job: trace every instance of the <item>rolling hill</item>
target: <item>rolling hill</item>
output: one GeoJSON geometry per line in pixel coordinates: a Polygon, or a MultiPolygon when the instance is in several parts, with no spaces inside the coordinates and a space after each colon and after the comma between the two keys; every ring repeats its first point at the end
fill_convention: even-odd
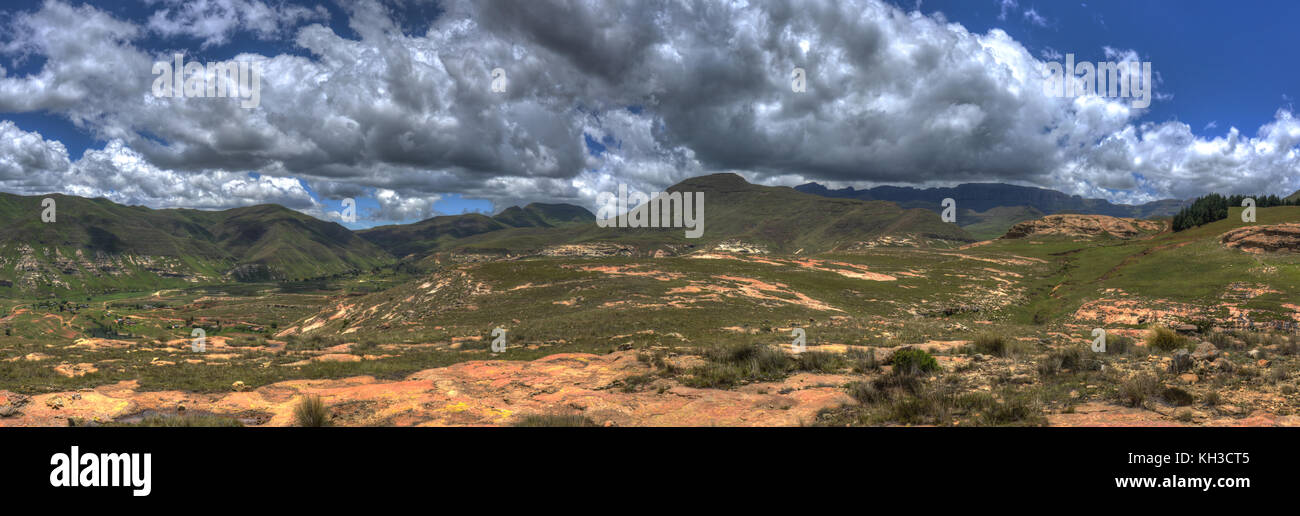
{"type": "Polygon", "coordinates": [[[24,196],[0,194],[0,216],[7,222],[0,232],[0,286],[23,292],[72,290],[101,291],[135,290],[206,282],[309,278],[368,268],[393,261],[388,254],[343,227],[275,205],[262,205],[219,211],[180,209],[153,210],[145,207],[120,205],[104,199],[87,199],[68,195],[24,196]],[[55,200],[56,220],[48,223],[41,220],[43,198],[55,200]]]}
{"type": "Polygon", "coordinates": [[[666,189],[670,192],[705,192],[705,231],[700,239],[685,238],[684,228],[635,228],[599,227],[589,211],[575,206],[553,205],[509,209],[492,218],[479,214],[437,217],[409,225],[376,227],[358,234],[396,256],[421,255],[437,252],[500,254],[523,254],[544,253],[564,245],[589,255],[675,253],[721,245],[749,247],[768,251],[813,253],[870,244],[883,236],[896,236],[913,243],[936,241],[967,242],[976,240],[959,227],[942,222],[936,214],[922,209],[903,209],[892,202],[829,198],[799,192],[787,187],[773,187],[750,184],[738,175],[722,173],[692,178],[666,189]]]}
{"type": "Polygon", "coordinates": [[[1092,199],[1048,189],[996,183],[970,183],[949,187],[921,189],[910,187],[883,186],[861,190],[850,187],[833,190],[816,183],[809,183],[795,187],[799,191],[828,197],[891,201],[905,208],[922,208],[938,212],[942,210],[940,203],[946,198],[955,199],[958,210],[957,224],[981,238],[993,238],[1002,234],[1015,223],[1051,214],[1085,214],[1129,218],[1150,218],[1172,216],[1189,202],[1172,199],[1160,200],[1138,205],[1113,204],[1103,199],[1092,199]]]}

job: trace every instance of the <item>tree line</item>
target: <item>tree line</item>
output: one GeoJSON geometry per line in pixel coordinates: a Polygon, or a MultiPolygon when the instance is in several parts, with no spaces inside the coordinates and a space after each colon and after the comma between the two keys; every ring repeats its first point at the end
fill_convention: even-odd
{"type": "Polygon", "coordinates": [[[1226,196],[1216,193],[1197,198],[1188,206],[1179,211],[1173,218],[1172,227],[1173,231],[1180,231],[1227,218],[1229,207],[1240,207],[1244,199],[1253,197],[1257,208],[1277,206],[1291,206],[1300,205],[1300,197],[1290,200],[1274,195],[1256,196],[1236,195],[1226,196]]]}

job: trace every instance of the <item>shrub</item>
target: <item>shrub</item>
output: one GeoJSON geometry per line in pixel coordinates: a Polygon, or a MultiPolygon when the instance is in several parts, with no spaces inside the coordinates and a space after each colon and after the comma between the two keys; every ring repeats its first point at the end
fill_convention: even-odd
{"type": "Polygon", "coordinates": [[[1191,405],[1194,401],[1193,396],[1185,390],[1177,387],[1170,386],[1165,388],[1161,393],[1161,397],[1166,401],[1175,406],[1184,406],[1191,405]]]}
{"type": "Polygon", "coordinates": [[[1073,346],[1053,351],[1039,361],[1038,367],[1039,373],[1045,376],[1056,374],[1063,370],[1082,371],[1095,371],[1101,368],[1101,361],[1090,356],[1091,352],[1077,346],[1073,346]]]}
{"type": "Polygon", "coordinates": [[[1046,419],[1042,412],[1042,405],[1039,397],[1032,392],[1016,392],[1008,390],[1003,392],[1001,401],[996,401],[979,413],[975,423],[983,426],[1004,425],[1042,425],[1046,423],[1046,419]]]}
{"type": "Polygon", "coordinates": [[[880,389],[873,383],[864,381],[858,381],[847,384],[845,387],[847,393],[862,405],[869,405],[889,398],[888,392],[880,389]]]}
{"type": "Polygon", "coordinates": [[[800,353],[797,357],[797,366],[799,370],[826,373],[834,373],[846,367],[846,361],[844,357],[838,354],[834,353],[814,351],[807,351],[800,353]]]}
{"type": "Polygon", "coordinates": [[[1203,403],[1207,406],[1211,407],[1219,405],[1221,403],[1221,399],[1220,395],[1218,391],[1209,391],[1204,395],[1203,403]]]}
{"type": "Polygon", "coordinates": [[[984,334],[976,337],[973,343],[976,350],[980,353],[1003,357],[1008,356],[1012,350],[1007,340],[1002,335],[984,334]]]}
{"type": "Polygon", "coordinates": [[[851,348],[846,354],[847,359],[851,362],[852,372],[860,374],[877,371],[881,368],[880,364],[876,357],[874,349],[868,349],[864,350],[855,348],[851,348]]]}
{"type": "Polygon", "coordinates": [[[744,343],[720,346],[706,350],[703,355],[710,363],[692,368],[690,377],[683,380],[684,385],[700,388],[730,387],[754,381],[768,381],[781,379],[799,364],[782,351],[771,346],[755,343],[744,343]]]}
{"type": "Polygon", "coordinates": [[[294,415],[296,424],[301,427],[324,427],[330,425],[328,411],[324,405],[320,396],[316,395],[306,395],[301,397],[294,407],[294,415]]]}
{"type": "Polygon", "coordinates": [[[939,371],[940,367],[934,357],[924,350],[913,348],[905,348],[895,351],[891,359],[894,374],[911,375],[939,371]]]}
{"type": "Polygon", "coordinates": [[[1146,342],[1149,347],[1160,351],[1167,352],[1186,347],[1187,343],[1186,337],[1180,335],[1168,328],[1161,326],[1156,326],[1149,331],[1146,337],[1146,342]]]}
{"type": "Polygon", "coordinates": [[[1277,362],[1269,371],[1267,377],[1270,383],[1279,383],[1285,381],[1288,377],[1290,373],[1290,368],[1285,365],[1277,362]]]}
{"type": "Polygon", "coordinates": [[[1119,389],[1118,393],[1120,400],[1132,407],[1136,407],[1142,405],[1148,398],[1156,393],[1160,387],[1158,379],[1153,375],[1144,373],[1136,375],[1122,382],[1119,389]]]}
{"type": "Polygon", "coordinates": [[[1106,345],[1106,353],[1111,354],[1132,354],[1140,348],[1135,345],[1134,339],[1125,335],[1116,335],[1112,336],[1108,335],[1106,345]]]}

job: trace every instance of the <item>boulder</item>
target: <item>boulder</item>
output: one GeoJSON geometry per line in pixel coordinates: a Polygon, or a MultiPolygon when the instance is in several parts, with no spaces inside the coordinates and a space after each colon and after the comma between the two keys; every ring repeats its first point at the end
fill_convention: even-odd
{"type": "Polygon", "coordinates": [[[1212,360],[1218,357],[1219,353],[1216,346],[1209,342],[1201,342],[1192,353],[1192,358],[1199,360],[1212,360]]]}

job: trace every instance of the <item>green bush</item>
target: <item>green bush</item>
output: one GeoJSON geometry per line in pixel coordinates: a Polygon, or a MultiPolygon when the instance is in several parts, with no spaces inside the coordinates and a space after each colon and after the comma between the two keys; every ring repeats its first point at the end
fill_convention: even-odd
{"type": "Polygon", "coordinates": [[[924,350],[913,348],[905,348],[895,351],[891,359],[894,374],[911,375],[939,371],[940,367],[934,357],[924,350]]]}
{"type": "Polygon", "coordinates": [[[1165,352],[1173,351],[1187,346],[1188,339],[1168,328],[1161,326],[1152,327],[1148,333],[1145,340],[1149,348],[1165,352]]]}

